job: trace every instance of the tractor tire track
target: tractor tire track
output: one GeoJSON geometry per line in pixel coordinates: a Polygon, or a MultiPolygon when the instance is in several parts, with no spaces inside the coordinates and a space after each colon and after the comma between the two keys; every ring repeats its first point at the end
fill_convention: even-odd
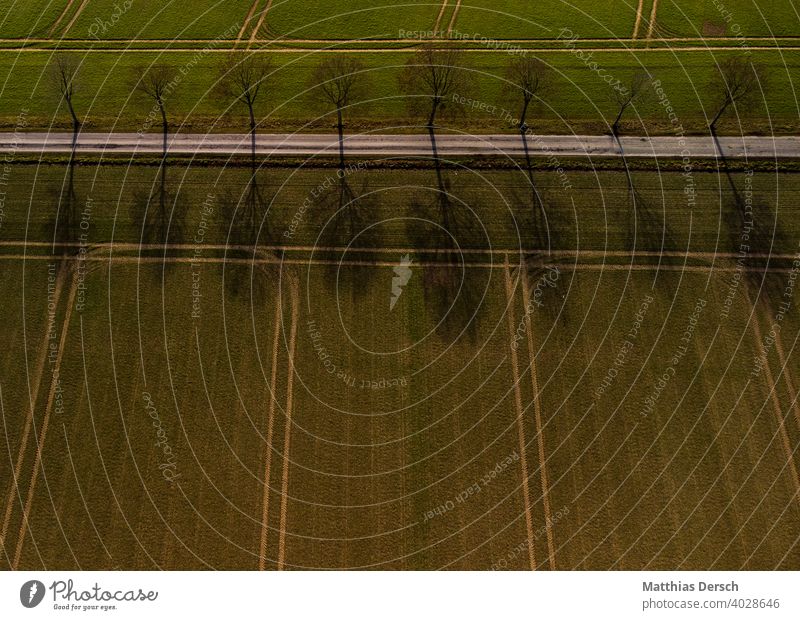
{"type": "MultiPolygon", "coordinates": [[[[514,397],[517,416],[517,424],[524,507],[530,570],[536,570],[536,563],[534,551],[534,538],[529,487],[529,478],[526,453],[526,442],[523,424],[523,411],[520,384],[519,364],[516,349],[511,347],[512,380],[514,381],[514,397]]],[[[504,269],[505,285],[507,304],[507,322],[509,337],[509,343],[513,342],[514,334],[517,328],[514,315],[514,297],[508,257],[505,258],[504,269]]]]}
{"type": "Polygon", "coordinates": [[[299,296],[298,283],[293,277],[290,284],[291,290],[291,305],[292,311],[289,344],[289,351],[286,404],[285,414],[286,418],[284,433],[283,460],[283,477],[282,481],[278,554],[278,570],[283,570],[285,563],[285,557],[286,553],[285,544],[286,525],[288,508],[288,483],[290,462],[289,456],[291,433],[291,419],[293,403],[293,381],[295,372],[294,361],[296,346],[296,338],[299,315],[299,296]]]}
{"type": "Polygon", "coordinates": [[[17,570],[25,541],[30,511],[32,505],[40,468],[45,441],[59,379],[61,364],[66,346],[66,341],[78,286],[78,270],[73,270],[73,276],[64,316],[57,355],[53,370],[49,393],[40,435],[37,439],[37,448],[32,473],[32,478],[29,486],[18,537],[16,550],[12,564],[12,570],[17,570]]]}

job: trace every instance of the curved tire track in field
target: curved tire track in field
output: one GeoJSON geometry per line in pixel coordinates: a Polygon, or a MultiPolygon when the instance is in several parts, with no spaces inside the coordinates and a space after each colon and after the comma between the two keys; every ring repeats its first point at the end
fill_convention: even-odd
{"type": "Polygon", "coordinates": [[[248,50],[256,40],[258,34],[262,28],[266,17],[272,6],[274,0],[268,0],[266,6],[262,12],[260,17],[255,27],[252,31],[251,35],[248,42],[248,50]]]}
{"type": "Polygon", "coordinates": [[[53,24],[48,32],[48,38],[52,38],[55,32],[59,25],[68,13],[76,0],[69,0],[67,4],[64,8],[59,16],[53,24]]]}
{"type": "Polygon", "coordinates": [[[260,1],[261,0],[253,0],[253,3],[243,22],[242,26],[234,43],[234,47],[238,46],[244,36],[248,26],[251,20],[260,1]]]}
{"type": "Polygon", "coordinates": [[[89,0],[83,0],[83,1],[75,13],[70,21],[65,28],[62,34],[63,38],[69,31],[77,20],[83,11],[86,5],[88,4],[89,0]]]}

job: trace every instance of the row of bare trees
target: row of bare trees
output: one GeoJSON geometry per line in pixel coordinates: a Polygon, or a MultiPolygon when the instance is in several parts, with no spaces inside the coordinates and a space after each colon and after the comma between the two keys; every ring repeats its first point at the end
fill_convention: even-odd
{"type": "MultiPolygon", "coordinates": [[[[451,183],[437,147],[437,133],[441,116],[453,116],[461,110],[459,104],[472,90],[472,72],[458,49],[423,46],[408,60],[398,80],[411,112],[428,132],[437,184],[431,204],[419,206],[436,212],[441,236],[421,242],[434,243],[447,267],[430,272],[436,280],[428,290],[438,289],[437,298],[447,303],[459,295],[460,273],[456,239],[461,241],[472,232],[469,208],[452,195],[451,183]]],[[[242,198],[230,207],[234,243],[253,247],[262,233],[270,199],[258,180],[257,150],[258,108],[272,90],[275,68],[266,53],[231,57],[221,68],[216,92],[223,98],[246,109],[250,142],[250,179],[242,198]]],[[[338,137],[338,189],[329,196],[330,205],[348,226],[345,236],[351,239],[365,228],[366,191],[354,187],[347,174],[345,152],[346,120],[354,106],[362,104],[369,89],[368,70],[353,56],[338,53],[322,59],[310,77],[309,91],[327,107],[327,114],[334,116],[338,137]]],[[[167,110],[177,72],[168,66],[155,66],[138,71],[134,87],[141,95],[151,101],[161,123],[163,146],[156,197],[153,192],[135,204],[136,219],[143,227],[143,239],[164,244],[181,231],[180,221],[174,216],[174,201],[167,184],[169,122],[167,110]]],[[[552,97],[555,83],[552,72],[543,61],[531,56],[517,56],[508,65],[504,78],[510,89],[505,89],[504,105],[508,105],[510,90],[519,105],[517,124],[525,149],[535,242],[541,244],[547,227],[544,205],[535,182],[529,147],[528,119],[535,105],[552,97]]],[[[751,100],[761,85],[759,71],[745,56],[732,56],[719,63],[719,71],[711,86],[718,99],[708,126],[715,136],[717,124],[726,112],[751,100]]],[[[70,56],[58,56],[53,64],[53,81],[70,116],[73,129],[73,145],[65,207],[70,211],[78,207],[73,186],[74,147],[82,125],[75,107],[78,67],[70,56]]],[[[650,75],[637,71],[621,89],[611,89],[610,96],[614,104],[614,118],[609,125],[624,157],[619,136],[624,115],[644,104],[653,90],[650,75]]],[[[646,213],[644,201],[627,174],[632,213],[646,213]]],[[[74,214],[64,214],[64,222],[78,222],[74,214]]],[[[659,223],[652,218],[651,228],[657,228],[659,223]]],[[[661,236],[662,249],[668,231],[661,236]]],[[[364,235],[360,242],[369,243],[364,235]]]]}

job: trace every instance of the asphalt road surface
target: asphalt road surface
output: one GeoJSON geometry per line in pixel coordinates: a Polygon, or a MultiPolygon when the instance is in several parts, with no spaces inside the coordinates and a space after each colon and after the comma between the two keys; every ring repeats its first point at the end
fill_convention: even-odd
{"type": "MultiPolygon", "coordinates": [[[[690,158],[712,158],[720,155],[712,137],[653,137],[622,137],[621,141],[627,157],[690,158]]],[[[378,134],[346,136],[344,143],[345,155],[375,158],[390,157],[425,157],[433,154],[428,134],[393,135],[378,134]]],[[[613,157],[621,155],[620,148],[611,136],[596,136],[530,135],[527,142],[531,156],[582,157],[613,157]]],[[[524,145],[520,135],[475,135],[442,133],[436,139],[439,156],[524,156],[524,145]]],[[[339,149],[336,134],[297,134],[258,134],[256,150],[259,156],[293,156],[336,155],[339,149]]],[[[155,133],[80,133],[75,150],[80,153],[158,154],[162,151],[162,135],[155,133]]],[[[800,158],[800,136],[765,137],[761,136],[719,137],[719,147],[727,158],[800,158]]],[[[247,155],[250,151],[250,136],[246,134],[173,134],[168,137],[168,150],[170,154],[193,155],[247,155]]],[[[0,152],[12,155],[16,153],[68,153],[72,149],[72,133],[21,133],[0,133],[0,152]]]]}

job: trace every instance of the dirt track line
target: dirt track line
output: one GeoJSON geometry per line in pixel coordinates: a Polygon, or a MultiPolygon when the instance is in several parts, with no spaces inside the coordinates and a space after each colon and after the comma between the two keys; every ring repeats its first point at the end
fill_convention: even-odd
{"type": "Polygon", "coordinates": [[[434,34],[439,32],[439,30],[444,13],[448,4],[448,0],[443,0],[442,7],[441,5],[440,11],[436,20],[435,25],[433,30],[434,34]]]}
{"type": "Polygon", "coordinates": [[[449,23],[447,32],[448,36],[452,33],[461,7],[462,0],[458,0],[452,14],[451,19],[449,23]]]}
{"type": "Polygon", "coordinates": [[[639,0],[638,5],[633,32],[631,39],[637,39],[639,31],[642,17],[643,7],[644,0],[639,0]]]}
{"type": "MultiPolygon", "coordinates": [[[[549,258],[602,258],[671,257],[695,259],[734,259],[739,257],[739,253],[728,252],[676,251],[662,251],[592,250],[556,250],[540,255],[542,259],[549,258]]],[[[392,254],[438,254],[443,253],[439,248],[383,247],[367,248],[342,246],[274,245],[259,245],[258,251],[313,252],[387,253],[392,254]]],[[[102,249],[135,250],[195,250],[196,244],[144,244],[124,243],[97,243],[90,246],[91,251],[102,249]]],[[[463,248],[458,251],[465,255],[532,255],[533,250],[523,249],[463,248]]],[[[233,250],[253,252],[253,246],[209,243],[202,247],[211,250],[233,250]]],[[[53,242],[34,242],[0,241],[0,247],[53,247],[53,242]]],[[[753,258],[790,259],[796,258],[796,253],[771,253],[755,252],[748,255],[753,258]]],[[[79,242],[59,243],[57,247],[82,247],[79,242]]]]}
{"type": "MultiPolygon", "coordinates": [[[[88,256],[82,259],[76,256],[70,257],[58,257],[50,255],[41,255],[19,254],[17,255],[0,255],[0,260],[13,260],[20,261],[61,259],[73,261],[84,260],[88,262],[124,264],[186,264],[199,263],[248,266],[273,264],[271,265],[325,266],[397,267],[397,261],[352,261],[266,258],[262,259],[245,259],[201,257],[197,258],[187,257],[146,257],[128,256],[102,257],[88,256]]],[[[587,271],[666,271],[689,273],[732,273],[743,270],[736,266],[697,266],[646,264],[610,264],[606,263],[590,264],[571,263],[550,263],[564,270],[587,271]]],[[[501,269],[505,266],[499,262],[466,262],[427,261],[414,263],[421,267],[455,267],[501,269]]],[[[792,273],[792,268],[771,268],[768,273],[792,273]]],[[[743,271],[763,274],[764,270],[759,267],[748,267],[743,271]]]]}
{"type": "Polygon", "coordinates": [[[272,6],[274,0],[268,0],[267,4],[261,15],[259,20],[256,26],[253,30],[248,42],[248,49],[252,46],[256,39],[256,36],[262,27],[266,17],[272,6]]]}
{"type": "MultiPolygon", "coordinates": [[[[531,508],[530,504],[529,479],[526,452],[526,443],[523,422],[523,411],[521,395],[518,356],[515,348],[511,347],[511,361],[514,386],[514,397],[517,416],[517,424],[520,455],[520,462],[524,503],[530,567],[531,570],[536,570],[536,565],[534,549],[534,539],[531,508]]],[[[505,287],[508,306],[507,311],[507,321],[509,336],[509,344],[514,342],[514,334],[517,328],[513,311],[514,299],[513,290],[508,258],[506,257],[504,268],[505,287]]]]}
{"type": "Polygon", "coordinates": [[[524,307],[526,311],[527,332],[527,341],[530,363],[530,373],[534,403],[534,408],[538,449],[539,464],[541,472],[541,480],[549,562],[550,570],[556,570],[555,555],[552,527],[551,511],[549,497],[549,485],[547,472],[541,412],[541,404],[539,396],[539,390],[535,359],[536,353],[533,343],[533,323],[530,314],[527,310],[530,306],[530,292],[527,279],[524,274],[521,278],[522,284],[524,307]]]}
{"type": "MultiPolygon", "coordinates": [[[[36,367],[36,372],[30,405],[24,428],[12,478],[6,501],[6,510],[0,535],[0,546],[4,546],[6,536],[14,503],[14,490],[18,488],[18,482],[21,474],[21,470],[34,416],[49,346],[49,331],[46,327],[36,367]]],[[[54,291],[54,303],[57,310],[63,288],[66,270],[59,270],[54,291]]],[[[50,325],[46,319],[45,326],[50,325]]]]}
{"type": "Polygon", "coordinates": [[[293,381],[295,372],[294,361],[296,342],[297,325],[299,317],[299,296],[298,283],[292,279],[290,286],[291,290],[291,302],[292,312],[290,332],[286,406],[285,414],[286,418],[283,454],[283,471],[279,534],[278,570],[283,570],[285,562],[285,541],[287,514],[289,466],[289,456],[291,432],[291,420],[293,401],[293,381]]]}
{"type": "MultiPolygon", "coordinates": [[[[235,43],[236,39],[197,39],[191,38],[169,39],[139,38],[128,40],[113,39],[77,38],[70,38],[70,42],[77,43],[125,43],[126,47],[119,48],[126,49],[129,43],[151,44],[156,43],[190,43],[207,44],[222,41],[235,43]]],[[[399,43],[420,44],[420,39],[397,38],[385,39],[312,39],[281,37],[277,39],[256,39],[256,41],[266,43],[278,41],[283,43],[300,44],[318,43],[328,45],[332,43],[342,44],[363,43],[367,41],[373,41],[389,43],[399,43]]],[[[660,40],[666,42],[696,42],[700,43],[708,41],[799,41],[800,37],[796,36],[771,37],[766,36],[751,37],[661,37],[660,40]]],[[[0,43],[54,43],[59,41],[50,38],[19,37],[15,38],[0,38],[0,43]]],[[[552,38],[531,38],[517,39],[511,38],[501,40],[507,43],[563,43],[563,40],[552,38]]],[[[589,37],[581,40],[590,43],[595,43],[627,41],[634,41],[634,38],[593,38],[589,37]]],[[[187,51],[202,51],[203,48],[183,48],[187,51]]],[[[116,48],[105,48],[112,51],[116,48]]]]}
{"type": "Polygon", "coordinates": [[[89,0],[84,0],[78,8],[70,22],[67,25],[62,34],[62,37],[66,36],[66,35],[72,27],[79,17],[87,4],[89,0]]]}
{"type": "Polygon", "coordinates": [[[647,37],[648,40],[651,40],[656,22],[658,4],[658,0],[653,0],[653,3],[648,26],[647,37]]]}
{"type": "MultiPolygon", "coordinates": [[[[228,54],[232,52],[245,53],[258,53],[303,54],[311,52],[330,54],[385,54],[410,53],[409,50],[399,50],[395,48],[354,49],[330,48],[297,48],[257,47],[253,49],[218,48],[175,48],[109,49],[90,47],[92,48],[72,48],[65,50],[71,53],[90,54],[94,53],[105,54],[122,51],[128,54],[160,54],[201,52],[205,54],[228,54]]],[[[579,48],[586,52],[603,53],[632,53],[648,52],[657,53],[696,52],[741,51],[741,46],[691,46],[674,48],[666,47],[643,47],[634,49],[622,47],[579,48]]],[[[572,54],[571,48],[520,48],[520,52],[540,54],[572,54]]],[[[37,48],[25,47],[0,48],[0,54],[4,52],[23,53],[53,53],[53,49],[48,47],[37,48]]],[[[750,46],[749,50],[790,52],[800,50],[800,46],[750,46]]],[[[499,54],[503,53],[491,48],[482,48],[450,46],[449,49],[478,54],[499,54]]]]}
{"type": "Polygon", "coordinates": [[[241,41],[250,22],[258,4],[259,4],[260,0],[254,0],[239,32],[237,38],[234,43],[235,48],[241,41]]]}
{"type": "Polygon", "coordinates": [[[32,478],[29,486],[18,537],[16,550],[11,570],[17,570],[25,540],[25,536],[30,511],[32,504],[42,458],[42,454],[56,391],[58,385],[61,363],[66,346],[66,342],[78,284],[78,271],[74,269],[72,281],[65,311],[58,351],[52,373],[48,398],[40,434],[37,443],[37,449],[32,472],[32,478]]]}
{"type": "Polygon", "coordinates": [[[266,564],[266,555],[268,528],[269,504],[272,454],[272,442],[273,438],[275,406],[277,399],[277,391],[276,387],[277,381],[278,353],[281,319],[281,296],[279,289],[276,304],[276,308],[274,322],[275,328],[272,353],[272,364],[270,384],[270,400],[266,444],[266,458],[264,478],[264,490],[262,514],[262,528],[259,559],[259,570],[265,570],[266,564]]]}
{"type": "Polygon", "coordinates": [[[750,294],[745,287],[744,295],[750,309],[753,322],[757,350],[763,355],[763,370],[767,379],[774,411],[778,425],[782,445],[796,490],[794,497],[800,506],[800,478],[793,457],[793,453],[787,432],[784,423],[782,408],[777,395],[777,387],[774,380],[766,351],[763,342],[759,319],[756,313],[756,308],[751,299],[750,294]]]}
{"type": "Polygon", "coordinates": [[[75,1],[76,0],[69,0],[69,1],[62,11],[58,18],[53,24],[48,32],[48,39],[42,39],[42,42],[49,41],[51,40],[54,33],[60,23],[64,18],[71,8],[75,1]]]}

